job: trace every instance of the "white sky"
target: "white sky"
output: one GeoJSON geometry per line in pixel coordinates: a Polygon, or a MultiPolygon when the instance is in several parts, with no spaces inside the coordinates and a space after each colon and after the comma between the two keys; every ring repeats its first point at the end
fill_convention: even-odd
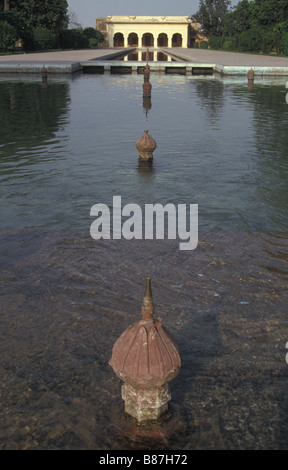
{"type": "MultiPolygon", "coordinates": [[[[68,0],[69,10],[75,13],[79,22],[83,28],[89,26],[95,27],[95,17],[104,17],[111,15],[162,16],[190,16],[198,11],[199,4],[199,0],[101,0],[68,0]]],[[[232,0],[232,5],[236,5],[239,0],[232,0]]]]}

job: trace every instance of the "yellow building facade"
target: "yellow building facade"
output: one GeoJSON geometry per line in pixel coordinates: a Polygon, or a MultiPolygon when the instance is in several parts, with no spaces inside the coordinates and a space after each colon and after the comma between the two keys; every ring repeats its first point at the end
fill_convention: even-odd
{"type": "Polygon", "coordinates": [[[95,26],[97,30],[101,31],[104,37],[104,42],[101,44],[105,47],[150,47],[157,48],[184,47],[182,48],[192,47],[195,40],[199,40],[201,35],[200,24],[192,21],[188,16],[117,16],[111,16],[104,18],[96,18],[95,26]]]}

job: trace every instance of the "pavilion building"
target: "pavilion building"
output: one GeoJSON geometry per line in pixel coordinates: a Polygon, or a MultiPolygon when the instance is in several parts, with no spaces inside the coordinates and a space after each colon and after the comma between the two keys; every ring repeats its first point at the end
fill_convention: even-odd
{"type": "Polygon", "coordinates": [[[196,39],[199,42],[204,39],[200,28],[200,24],[195,22],[188,16],[109,16],[105,17],[97,18],[95,26],[104,36],[104,40],[101,45],[108,48],[112,47],[165,48],[180,47],[185,48],[192,47],[196,39]]]}

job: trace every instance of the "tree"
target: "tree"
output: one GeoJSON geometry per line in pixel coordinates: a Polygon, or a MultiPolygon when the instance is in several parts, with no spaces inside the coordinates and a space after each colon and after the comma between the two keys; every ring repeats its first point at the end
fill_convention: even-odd
{"type": "Polygon", "coordinates": [[[267,28],[265,29],[274,27],[284,19],[287,18],[288,12],[288,4],[287,0],[255,0],[251,3],[254,3],[257,10],[257,20],[260,27],[267,28]]]}
{"type": "Polygon", "coordinates": [[[103,42],[104,38],[102,33],[99,31],[91,27],[86,27],[85,29],[84,27],[83,34],[89,39],[89,43],[90,47],[94,48],[97,47],[98,43],[101,42],[99,43],[103,42]]]}
{"type": "Polygon", "coordinates": [[[61,31],[67,28],[68,22],[68,12],[67,14],[68,5],[67,0],[0,0],[0,21],[5,21],[15,28],[18,36],[17,39],[21,39],[22,44],[25,50],[30,50],[37,46],[34,40],[35,37],[34,32],[37,28],[38,31],[36,35],[38,43],[40,38],[43,46],[43,41],[50,44],[52,43],[52,36],[55,37],[55,42],[61,31]],[[49,30],[49,33],[43,30],[49,30]]]}
{"type": "Polygon", "coordinates": [[[224,17],[227,13],[231,4],[231,0],[200,0],[198,12],[191,18],[200,23],[203,29],[204,34],[208,36],[220,36],[223,32],[223,21],[224,17]]]}
{"type": "Polygon", "coordinates": [[[85,27],[83,31],[84,35],[88,37],[89,38],[97,38],[97,30],[92,27],[85,27]]]}
{"type": "Polygon", "coordinates": [[[225,15],[225,34],[238,34],[251,29],[260,27],[262,30],[270,31],[274,28],[286,18],[288,17],[288,0],[255,0],[251,1],[247,0],[240,0],[233,10],[225,15]]]}
{"type": "MultiPolygon", "coordinates": [[[[68,6],[67,0],[9,0],[9,11],[19,12],[25,22],[26,28],[33,30],[39,27],[45,27],[57,33],[68,26],[68,16],[67,12],[68,6]]],[[[8,0],[4,0],[4,8],[7,1],[8,0]]]]}
{"type": "Polygon", "coordinates": [[[12,25],[5,21],[1,21],[0,26],[0,51],[6,52],[13,51],[15,47],[15,43],[17,39],[17,34],[16,30],[12,25]]]}
{"type": "Polygon", "coordinates": [[[89,38],[83,34],[83,29],[73,28],[71,29],[64,30],[60,33],[59,37],[60,47],[64,49],[82,49],[89,48],[89,38]]]}
{"type": "Polygon", "coordinates": [[[51,49],[55,47],[56,40],[55,35],[52,31],[47,28],[40,27],[35,29],[33,35],[34,45],[36,49],[40,50],[51,49]]]}
{"type": "Polygon", "coordinates": [[[10,0],[0,0],[0,11],[4,11],[5,12],[9,11],[10,7],[10,0]]]}
{"type": "Polygon", "coordinates": [[[0,14],[0,22],[6,22],[10,24],[10,25],[14,27],[17,33],[17,39],[21,38],[23,34],[25,31],[25,23],[23,20],[21,13],[12,11],[5,11],[3,10],[0,14]]]}
{"type": "Polygon", "coordinates": [[[81,23],[80,23],[78,18],[75,12],[69,9],[68,12],[68,28],[74,28],[78,29],[82,27],[81,23]]]}
{"type": "Polygon", "coordinates": [[[58,32],[62,30],[67,28],[68,24],[68,14],[67,12],[68,4],[67,0],[45,0],[45,4],[44,17],[45,18],[43,26],[55,32],[58,32]]]}
{"type": "Polygon", "coordinates": [[[239,45],[238,50],[241,52],[255,52],[259,53],[261,51],[263,42],[263,34],[264,34],[262,29],[254,27],[255,28],[252,28],[247,31],[242,32],[239,36],[239,45]]]}
{"type": "Polygon", "coordinates": [[[223,20],[224,28],[224,33],[227,35],[232,36],[236,34],[239,34],[247,30],[251,27],[251,23],[254,17],[253,12],[253,7],[252,3],[247,0],[241,0],[237,5],[232,11],[226,13],[223,20]]]}

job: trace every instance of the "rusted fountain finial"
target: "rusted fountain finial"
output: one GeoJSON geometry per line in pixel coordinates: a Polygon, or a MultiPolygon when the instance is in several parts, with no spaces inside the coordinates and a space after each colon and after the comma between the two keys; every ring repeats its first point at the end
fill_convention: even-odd
{"type": "Polygon", "coordinates": [[[148,134],[149,130],[145,130],[143,135],[138,139],[135,145],[139,153],[139,159],[142,160],[153,160],[153,153],[157,146],[156,142],[151,135],[148,134]]]}
{"type": "Polygon", "coordinates": [[[168,403],[171,398],[168,383],[180,373],[181,361],[176,342],[170,332],[163,326],[160,318],[153,320],[154,309],[151,288],[151,280],[149,276],[146,280],[146,290],[142,305],[142,319],[130,325],[122,334],[114,344],[111,358],[109,363],[118,377],[124,382],[122,386],[122,397],[125,403],[125,412],[136,419],[140,423],[148,420],[156,420],[168,411],[168,403]]]}
{"type": "Polygon", "coordinates": [[[248,72],[248,80],[254,80],[255,74],[253,69],[251,68],[248,72]]]}
{"type": "Polygon", "coordinates": [[[43,65],[41,71],[42,78],[47,78],[47,70],[44,64],[43,65]]]}
{"type": "Polygon", "coordinates": [[[146,58],[146,64],[143,71],[144,78],[143,89],[143,96],[146,97],[150,97],[151,95],[152,86],[149,80],[150,76],[150,67],[148,63],[149,57],[149,50],[147,47],[146,58]]]}
{"type": "Polygon", "coordinates": [[[253,69],[251,68],[248,72],[248,90],[252,90],[254,86],[254,80],[255,74],[253,69]]]}
{"type": "Polygon", "coordinates": [[[142,314],[142,320],[149,320],[153,319],[154,309],[151,286],[151,279],[149,276],[146,280],[146,288],[145,295],[143,300],[141,312],[142,314]]]}

